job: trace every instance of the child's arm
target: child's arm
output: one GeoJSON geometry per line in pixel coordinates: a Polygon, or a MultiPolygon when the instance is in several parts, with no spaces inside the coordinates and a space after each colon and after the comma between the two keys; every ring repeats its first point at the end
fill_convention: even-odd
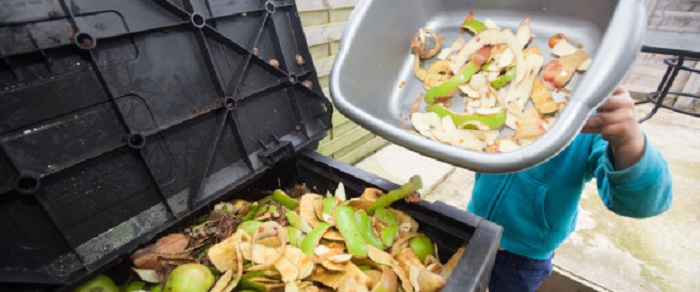
{"type": "Polygon", "coordinates": [[[654,216],[666,211],[670,206],[672,199],[672,182],[667,163],[659,151],[654,146],[647,142],[645,136],[637,122],[634,115],[634,104],[626,89],[618,89],[598,110],[597,114],[590,117],[583,130],[584,133],[600,134],[594,143],[592,151],[589,157],[589,171],[596,177],[599,193],[603,202],[611,211],[624,216],[639,218],[654,216]]]}

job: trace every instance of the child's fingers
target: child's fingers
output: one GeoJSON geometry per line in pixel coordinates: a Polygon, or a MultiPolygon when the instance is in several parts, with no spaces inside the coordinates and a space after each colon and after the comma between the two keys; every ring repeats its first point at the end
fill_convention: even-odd
{"type": "Polygon", "coordinates": [[[598,128],[623,122],[629,118],[627,114],[622,111],[611,111],[605,112],[598,113],[590,117],[589,118],[585,126],[598,128]]]}

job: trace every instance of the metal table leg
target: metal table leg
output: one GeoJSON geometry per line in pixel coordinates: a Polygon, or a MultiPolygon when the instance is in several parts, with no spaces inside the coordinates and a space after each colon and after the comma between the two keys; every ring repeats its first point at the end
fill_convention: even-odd
{"type": "Polygon", "coordinates": [[[685,60],[685,56],[679,56],[675,65],[670,64],[672,63],[666,63],[669,65],[667,70],[662,81],[659,85],[658,90],[650,93],[646,96],[648,101],[655,103],[655,106],[652,111],[639,120],[639,124],[649,119],[657,113],[658,109],[663,106],[663,102],[672,86],[679,72],[682,68],[685,60]],[[668,75],[670,71],[671,73],[670,78],[668,75]],[[658,98],[652,98],[658,95],[658,98]]]}

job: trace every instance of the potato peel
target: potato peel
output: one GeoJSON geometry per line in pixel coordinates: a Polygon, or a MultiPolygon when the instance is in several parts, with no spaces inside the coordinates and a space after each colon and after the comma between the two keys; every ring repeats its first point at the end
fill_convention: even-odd
{"type": "Polygon", "coordinates": [[[372,260],[379,264],[389,266],[399,278],[401,282],[404,291],[413,291],[413,286],[410,282],[405,272],[399,265],[397,261],[393,259],[391,255],[385,252],[370,245],[368,245],[368,257],[372,260]]]}
{"type": "Polygon", "coordinates": [[[236,271],[238,264],[237,259],[236,244],[240,242],[246,242],[250,241],[250,236],[243,230],[239,230],[228,238],[221,242],[211,247],[208,252],[207,255],[212,264],[220,271],[232,270],[236,271]]]}
{"type": "Polygon", "coordinates": [[[233,271],[231,270],[226,270],[216,283],[213,288],[211,288],[210,292],[223,292],[229,284],[233,278],[233,271]]]}
{"type": "Polygon", "coordinates": [[[321,222],[316,215],[316,211],[314,203],[317,200],[321,200],[322,196],[315,194],[309,193],[302,196],[300,200],[300,206],[299,215],[307,221],[311,227],[317,227],[321,222]]]}

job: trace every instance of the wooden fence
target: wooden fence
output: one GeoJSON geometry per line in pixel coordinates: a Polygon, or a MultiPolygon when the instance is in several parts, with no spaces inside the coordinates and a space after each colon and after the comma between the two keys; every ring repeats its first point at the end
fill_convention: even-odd
{"type": "MultiPolygon", "coordinates": [[[[324,92],[330,99],[329,88],[329,75],[339,47],[339,41],[344,27],[358,0],[297,0],[297,5],[309,47],[324,92]]],[[[358,126],[334,109],[333,121],[333,128],[327,137],[321,141],[317,151],[322,154],[344,162],[352,164],[373,153],[388,143],[387,141],[358,126]]]]}

